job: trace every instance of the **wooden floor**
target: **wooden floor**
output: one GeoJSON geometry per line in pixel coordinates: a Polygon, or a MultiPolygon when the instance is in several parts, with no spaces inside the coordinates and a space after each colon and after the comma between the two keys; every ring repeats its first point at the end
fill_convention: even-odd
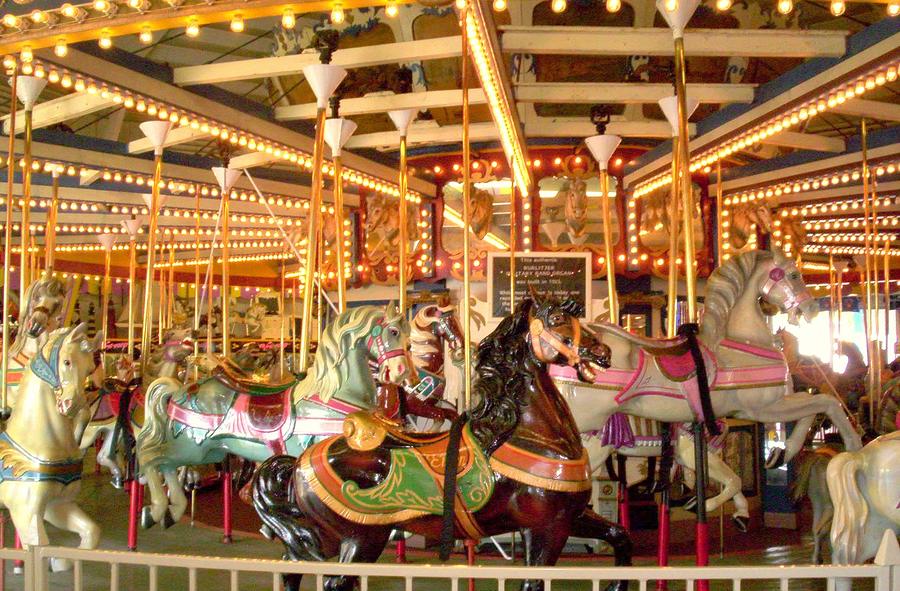
{"type": "MultiPolygon", "coordinates": [[[[232,544],[221,543],[221,530],[199,523],[192,527],[187,519],[165,531],[158,528],[140,532],[139,550],[150,552],[230,557],[279,558],[281,554],[280,546],[251,533],[237,533],[232,544]]],[[[127,495],[110,487],[107,476],[87,476],[82,484],[81,504],[103,527],[101,549],[126,550],[126,531],[127,495]]],[[[740,539],[729,540],[730,551],[721,557],[715,552],[711,561],[713,565],[777,565],[808,564],[811,550],[808,538],[802,537],[799,544],[769,547],[764,549],[740,550],[740,539]]],[[[119,589],[137,591],[149,588],[147,569],[124,567],[120,570],[119,589]]],[[[108,568],[97,565],[84,565],[84,590],[104,590],[110,588],[108,568]]],[[[568,565],[591,566],[612,566],[611,557],[586,554],[583,547],[575,547],[561,562],[568,565]]],[[[187,573],[169,569],[159,569],[159,589],[163,591],[188,589],[187,573]]],[[[197,589],[206,590],[228,589],[228,573],[199,572],[197,589]]],[[[241,576],[240,590],[271,589],[271,575],[241,576]]],[[[72,572],[50,574],[50,588],[54,590],[73,589],[72,572]]],[[[77,545],[77,537],[48,526],[52,545],[77,545]]],[[[758,530],[743,535],[751,536],[745,546],[760,547],[763,540],[780,537],[776,531],[758,530]]],[[[778,580],[746,582],[741,586],[743,590],[758,590],[779,589],[778,580]]],[[[370,582],[370,589],[390,591],[403,589],[402,582],[395,579],[370,582]]],[[[437,562],[433,552],[413,549],[409,554],[409,561],[417,563],[437,562]]],[[[12,564],[6,563],[6,589],[17,590],[23,588],[21,578],[12,574],[12,564]]],[[[478,564],[508,564],[496,552],[486,552],[478,556],[478,564]]],[[[413,587],[418,590],[437,591],[450,588],[449,583],[421,581],[413,587]]],[[[790,590],[824,590],[824,584],[800,581],[791,585],[790,590]]],[[[653,565],[655,561],[645,547],[635,561],[639,565],[653,565]]],[[[588,590],[590,585],[574,583],[556,583],[554,589],[588,590]]],[[[689,556],[674,556],[671,562],[675,565],[690,565],[694,560],[689,556]]],[[[731,583],[714,584],[710,587],[715,590],[731,589],[731,583]]],[[[485,583],[477,586],[477,590],[497,589],[497,585],[485,583]]],[[[508,580],[506,589],[518,589],[518,582],[508,580]]],[[[304,581],[303,589],[314,589],[312,579],[304,581]]],[[[462,554],[452,557],[451,563],[463,563],[462,554]]],[[[684,585],[673,583],[669,588],[673,591],[684,589],[684,585]]],[[[872,586],[858,583],[856,589],[867,591],[872,586]]],[[[381,559],[387,562],[394,561],[391,551],[381,559]]],[[[204,499],[204,504],[208,510],[210,499],[204,499]]],[[[11,543],[10,532],[7,532],[7,544],[11,543]]],[[[639,549],[646,544],[641,540],[639,549]]]]}

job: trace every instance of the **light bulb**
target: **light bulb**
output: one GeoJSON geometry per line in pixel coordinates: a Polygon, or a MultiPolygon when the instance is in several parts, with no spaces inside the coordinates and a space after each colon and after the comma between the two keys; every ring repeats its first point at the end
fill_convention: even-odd
{"type": "Polygon", "coordinates": [[[186,35],[193,38],[198,36],[200,28],[199,25],[195,19],[191,19],[186,27],[185,32],[186,35]]]}
{"type": "Polygon", "coordinates": [[[567,0],[552,0],[551,4],[551,8],[553,12],[557,13],[561,13],[565,11],[567,7],[567,0]]]}
{"type": "Polygon", "coordinates": [[[830,10],[834,17],[839,17],[844,14],[846,7],[844,0],[832,0],[830,6],[830,10]]]}
{"type": "Polygon", "coordinates": [[[244,20],[241,14],[237,14],[232,17],[230,25],[230,29],[232,32],[239,33],[244,31],[244,20]]]}
{"type": "Polygon", "coordinates": [[[887,14],[892,17],[897,16],[900,12],[900,2],[890,2],[887,6],[887,14]]]}
{"type": "Polygon", "coordinates": [[[40,10],[35,10],[31,13],[30,17],[33,22],[37,24],[41,24],[47,21],[47,14],[40,10]]]}
{"type": "Polygon", "coordinates": [[[610,13],[615,13],[620,10],[622,5],[621,0],[606,0],[606,10],[610,13]]]}
{"type": "Polygon", "coordinates": [[[148,27],[144,27],[139,34],[139,39],[141,43],[147,45],[153,42],[153,35],[152,30],[148,27]]]}
{"type": "Polygon", "coordinates": [[[283,28],[288,29],[293,29],[296,25],[296,19],[294,11],[290,8],[285,8],[282,14],[282,18],[281,22],[283,28]]]}
{"type": "Polygon", "coordinates": [[[95,10],[103,12],[107,12],[110,8],[110,4],[109,4],[108,0],[94,0],[92,5],[95,10]]]}
{"type": "Polygon", "coordinates": [[[507,8],[507,0],[493,0],[493,7],[494,11],[499,12],[504,12],[507,8]]]}
{"type": "Polygon", "coordinates": [[[24,46],[20,53],[20,58],[22,63],[30,63],[33,59],[33,52],[31,46],[24,46]]]}
{"type": "Polygon", "coordinates": [[[778,12],[783,15],[786,15],[792,12],[793,8],[793,0],[778,0],[777,7],[778,12]]]}
{"type": "Polygon", "coordinates": [[[98,45],[103,49],[108,49],[112,47],[112,42],[109,31],[102,31],[98,41],[98,45]]]}
{"type": "Polygon", "coordinates": [[[2,21],[5,26],[9,28],[18,28],[19,22],[18,17],[12,14],[4,14],[2,21]]]}
{"type": "Polygon", "coordinates": [[[395,0],[389,0],[386,5],[385,9],[385,13],[389,18],[393,18],[397,17],[399,13],[399,9],[395,0]]]}
{"type": "Polygon", "coordinates": [[[67,44],[65,38],[59,38],[54,47],[54,53],[56,56],[61,58],[66,56],[68,52],[67,44]]]}
{"type": "Polygon", "coordinates": [[[665,4],[664,5],[665,9],[669,12],[673,12],[677,10],[678,6],[678,4],[677,0],[665,0],[665,4]]]}
{"type": "Polygon", "coordinates": [[[343,23],[345,19],[345,15],[341,3],[335,2],[332,9],[331,14],[331,22],[334,24],[338,24],[343,23]]]}
{"type": "Polygon", "coordinates": [[[74,18],[77,13],[77,9],[71,3],[66,3],[61,6],[61,11],[64,16],[68,18],[74,18]]]}
{"type": "Polygon", "coordinates": [[[458,10],[462,10],[466,8],[467,4],[467,0],[456,0],[455,5],[458,10]]]}
{"type": "Polygon", "coordinates": [[[716,6],[717,10],[723,12],[727,11],[731,8],[732,4],[732,0],[716,0],[716,6]]]}

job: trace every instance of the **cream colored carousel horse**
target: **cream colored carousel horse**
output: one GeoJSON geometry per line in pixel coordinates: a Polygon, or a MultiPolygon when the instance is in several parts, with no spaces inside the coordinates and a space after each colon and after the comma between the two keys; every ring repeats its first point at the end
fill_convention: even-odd
{"type": "MultiPolygon", "coordinates": [[[[861,564],[874,557],[887,530],[900,536],[900,430],[876,438],[859,451],[840,453],[829,462],[826,478],[834,509],[830,536],[832,547],[832,563],[841,565],[861,564]]],[[[837,582],[837,589],[850,589],[850,581],[840,578],[837,582]]]]}
{"type": "MultiPolygon", "coordinates": [[[[44,520],[62,529],[77,533],[81,538],[80,548],[92,549],[97,547],[101,529],[76,503],[82,471],[83,453],[76,438],[76,417],[86,405],[85,389],[86,381],[95,368],[94,355],[97,344],[87,338],[86,325],[82,324],[73,329],[59,329],[52,332],[45,343],[33,356],[22,378],[18,405],[0,436],[0,505],[8,509],[17,532],[25,546],[49,544],[44,520]]],[[[57,561],[51,564],[55,571],[68,568],[68,561],[57,561]]]]}

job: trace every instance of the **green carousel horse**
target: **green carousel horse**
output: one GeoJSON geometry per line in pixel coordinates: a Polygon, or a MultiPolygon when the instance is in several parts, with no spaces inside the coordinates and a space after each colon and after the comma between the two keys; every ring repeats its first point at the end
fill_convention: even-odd
{"type": "Polygon", "coordinates": [[[177,478],[178,467],[221,462],[229,453],[257,463],[277,454],[298,455],[318,438],[342,433],[344,416],[376,406],[376,378],[380,383],[400,385],[410,378],[413,365],[407,351],[409,328],[406,319],[391,303],[386,307],[362,306],[344,311],[323,331],[312,369],[304,379],[280,384],[266,384],[247,378],[228,361],[216,368],[208,379],[184,386],[171,378],[159,378],[147,388],[144,425],[137,437],[137,458],[150,490],[151,504],[143,509],[142,524],[145,529],[161,521],[166,528],[179,520],[185,511],[187,500],[177,478]],[[168,486],[168,498],[163,485],[168,486]]]}

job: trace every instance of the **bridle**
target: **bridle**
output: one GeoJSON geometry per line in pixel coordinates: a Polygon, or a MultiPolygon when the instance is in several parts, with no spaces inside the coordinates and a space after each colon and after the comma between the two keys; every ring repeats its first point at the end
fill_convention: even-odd
{"type": "MultiPolygon", "coordinates": [[[[773,289],[778,285],[786,282],[786,274],[785,270],[775,265],[769,272],[768,277],[761,290],[764,296],[768,296],[773,289]]],[[[793,289],[783,289],[786,298],[783,304],[785,312],[789,312],[799,307],[808,300],[813,298],[807,291],[799,294],[794,293],[793,289]]]]}
{"type": "Polygon", "coordinates": [[[542,350],[541,343],[546,343],[555,349],[557,353],[565,357],[569,366],[576,366],[581,360],[579,353],[581,337],[581,324],[575,317],[569,317],[573,327],[573,336],[570,340],[572,344],[568,344],[552,331],[547,330],[542,319],[534,318],[530,321],[529,330],[532,349],[536,357],[544,363],[551,363],[555,360],[545,358],[542,350]]]}
{"type": "Polygon", "coordinates": [[[385,327],[387,319],[382,317],[372,329],[366,341],[366,345],[369,350],[376,352],[376,362],[379,367],[383,365],[386,361],[393,358],[406,356],[406,351],[401,348],[388,350],[383,338],[385,327]]]}
{"type": "Polygon", "coordinates": [[[186,339],[182,339],[180,340],[169,340],[163,343],[163,361],[171,363],[179,363],[182,361],[176,357],[176,352],[180,349],[184,350],[188,353],[193,350],[193,343],[186,339]]]}

